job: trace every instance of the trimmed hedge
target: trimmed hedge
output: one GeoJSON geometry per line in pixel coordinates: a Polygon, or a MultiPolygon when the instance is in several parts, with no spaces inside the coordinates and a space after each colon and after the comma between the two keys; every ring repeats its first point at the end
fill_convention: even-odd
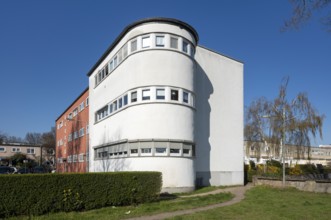
{"type": "Polygon", "coordinates": [[[0,175],[0,218],[18,215],[39,215],[51,212],[89,210],[109,206],[115,206],[135,204],[152,201],[158,199],[162,184],[162,177],[160,172],[114,172],[110,173],[97,173],[75,174],[52,174],[18,175],[0,175]]]}

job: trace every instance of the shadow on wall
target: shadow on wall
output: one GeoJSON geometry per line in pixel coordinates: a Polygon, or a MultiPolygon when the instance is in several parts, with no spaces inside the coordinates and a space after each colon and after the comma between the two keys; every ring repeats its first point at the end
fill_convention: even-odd
{"type": "Polygon", "coordinates": [[[196,146],[196,157],[195,161],[196,179],[196,187],[207,186],[211,185],[210,178],[211,180],[210,161],[210,156],[211,146],[209,141],[210,135],[210,117],[211,107],[209,103],[209,99],[214,90],[212,84],[203,68],[196,62],[196,71],[194,77],[196,97],[196,101],[195,105],[196,109],[195,119],[194,134],[196,146]]]}
{"type": "MultiPolygon", "coordinates": [[[[115,153],[124,150],[124,146],[120,145],[119,146],[115,146],[113,147],[109,146],[105,148],[105,151],[107,151],[107,155],[101,159],[95,164],[99,164],[95,169],[96,172],[109,172],[126,171],[129,166],[128,161],[124,158],[112,158],[110,157],[110,153],[115,153]]],[[[110,138],[105,128],[105,130],[103,136],[102,146],[103,145],[107,145],[107,143],[113,142],[121,140],[121,132],[119,128],[110,138]]],[[[127,151],[129,150],[128,148],[127,151]]]]}

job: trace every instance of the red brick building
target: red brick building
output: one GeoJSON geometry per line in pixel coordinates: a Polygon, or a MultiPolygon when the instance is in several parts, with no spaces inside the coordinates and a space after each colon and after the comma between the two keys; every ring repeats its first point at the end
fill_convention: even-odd
{"type": "Polygon", "coordinates": [[[83,91],[71,105],[56,119],[56,161],[57,163],[56,168],[57,172],[61,173],[66,172],[84,172],[88,171],[89,139],[89,89],[88,88],[83,91]]]}

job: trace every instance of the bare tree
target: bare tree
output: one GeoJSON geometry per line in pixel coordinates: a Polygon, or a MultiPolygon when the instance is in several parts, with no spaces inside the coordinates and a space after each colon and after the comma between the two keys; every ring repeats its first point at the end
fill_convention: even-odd
{"type": "Polygon", "coordinates": [[[307,94],[303,93],[299,93],[293,100],[289,101],[287,98],[287,89],[289,78],[284,78],[284,79],[280,87],[278,96],[274,100],[269,101],[265,98],[261,98],[256,101],[252,102],[250,106],[246,109],[245,126],[245,139],[251,144],[261,144],[270,151],[271,149],[278,157],[280,153],[280,139],[285,138],[284,143],[303,147],[297,147],[298,152],[297,155],[303,155],[300,151],[304,150],[304,146],[310,146],[310,139],[315,137],[319,134],[322,139],[322,130],[324,115],[320,115],[317,110],[313,107],[308,98],[307,94]]]}
{"type": "MultiPolygon", "coordinates": [[[[286,21],[285,20],[284,25],[281,31],[285,31],[291,29],[299,29],[302,25],[306,23],[310,20],[314,13],[319,12],[323,9],[324,9],[331,5],[331,0],[289,0],[290,2],[293,6],[292,17],[286,21]]],[[[329,11],[328,15],[324,17],[322,17],[321,22],[325,25],[326,25],[328,31],[331,32],[331,12],[329,11]]]]}
{"type": "Polygon", "coordinates": [[[41,145],[42,141],[42,134],[40,133],[32,132],[28,132],[25,137],[26,142],[33,145],[41,145]]]}

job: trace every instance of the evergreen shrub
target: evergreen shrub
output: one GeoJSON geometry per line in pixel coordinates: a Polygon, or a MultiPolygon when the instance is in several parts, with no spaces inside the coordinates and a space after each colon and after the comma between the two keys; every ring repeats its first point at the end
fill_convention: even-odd
{"type": "Polygon", "coordinates": [[[111,173],[55,174],[0,175],[0,218],[19,215],[39,215],[51,212],[68,211],[77,211],[94,209],[109,206],[116,206],[136,204],[153,201],[158,198],[162,184],[162,177],[160,172],[115,172],[111,173]]]}

